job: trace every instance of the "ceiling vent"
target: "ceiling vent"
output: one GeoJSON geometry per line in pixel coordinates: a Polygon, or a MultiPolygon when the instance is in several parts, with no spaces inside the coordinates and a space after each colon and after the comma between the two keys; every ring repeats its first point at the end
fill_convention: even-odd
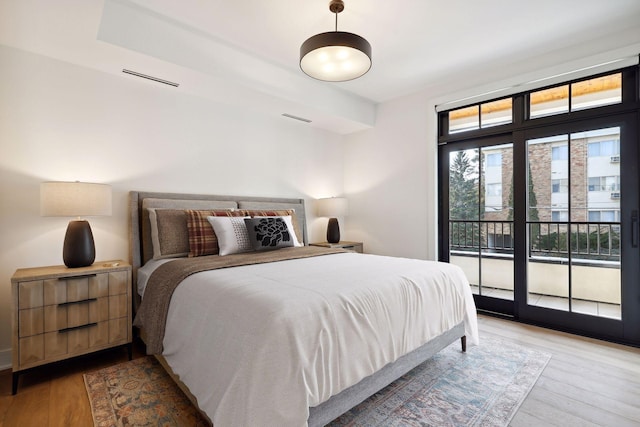
{"type": "Polygon", "coordinates": [[[286,117],[300,121],[307,123],[311,123],[312,121],[308,119],[292,115],[285,113],[283,113],[282,116],[286,117]]]}
{"type": "Polygon", "coordinates": [[[136,72],[131,70],[125,69],[123,69],[122,72],[131,75],[139,77],[160,83],[175,87],[177,87],[180,85],[177,83],[173,82],[156,77],[136,72]]]}

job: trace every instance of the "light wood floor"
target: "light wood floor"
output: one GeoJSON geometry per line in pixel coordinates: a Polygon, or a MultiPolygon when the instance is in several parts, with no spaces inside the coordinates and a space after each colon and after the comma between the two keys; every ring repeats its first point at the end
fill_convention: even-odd
{"type": "MultiPolygon", "coordinates": [[[[480,336],[493,335],[553,354],[552,358],[541,376],[513,419],[511,426],[640,426],[640,349],[580,337],[486,316],[479,316],[480,336]]],[[[11,371],[0,372],[0,427],[92,426],[90,408],[83,382],[82,373],[127,360],[126,351],[121,348],[57,366],[53,369],[36,370],[21,376],[18,394],[11,397],[11,371]]],[[[141,345],[135,345],[134,358],[143,355],[141,345]]]]}

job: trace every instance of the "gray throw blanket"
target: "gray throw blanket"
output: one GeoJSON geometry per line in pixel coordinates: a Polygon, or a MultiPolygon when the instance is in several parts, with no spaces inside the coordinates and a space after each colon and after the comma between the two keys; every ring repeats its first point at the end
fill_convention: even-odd
{"type": "Polygon", "coordinates": [[[215,255],[192,258],[180,258],[161,265],[151,274],[144,293],[144,297],[137,313],[133,324],[144,329],[147,354],[161,354],[163,347],[163,341],[168,310],[172,295],[177,286],[187,277],[198,272],[223,268],[303,258],[345,252],[345,249],[309,246],[278,249],[280,250],[251,252],[222,256],[215,255]]]}

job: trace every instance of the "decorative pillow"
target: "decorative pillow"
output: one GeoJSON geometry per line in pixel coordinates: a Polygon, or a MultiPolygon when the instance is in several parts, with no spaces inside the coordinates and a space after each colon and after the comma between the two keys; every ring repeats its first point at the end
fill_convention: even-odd
{"type": "Polygon", "coordinates": [[[294,246],[294,239],[289,227],[284,218],[291,218],[278,216],[276,217],[257,217],[244,220],[251,244],[255,251],[275,249],[294,246]]]}
{"type": "Polygon", "coordinates": [[[279,218],[283,220],[286,224],[293,241],[293,246],[298,247],[305,246],[301,243],[300,243],[297,237],[295,229],[293,225],[292,224],[292,216],[286,215],[288,216],[255,216],[252,218],[279,218]]]}
{"type": "Polygon", "coordinates": [[[295,210],[291,209],[282,209],[278,210],[245,210],[245,212],[252,217],[269,217],[280,216],[284,218],[288,225],[290,230],[294,237],[294,246],[303,246],[303,243],[301,243],[300,238],[303,238],[303,234],[296,217],[295,210]]]}
{"type": "Polygon", "coordinates": [[[153,259],[160,259],[174,257],[184,257],[188,255],[189,251],[189,245],[186,216],[184,210],[148,208],[151,231],[151,237],[153,248],[153,259]]]}
{"type": "Polygon", "coordinates": [[[188,257],[194,257],[208,255],[214,255],[219,253],[218,239],[207,217],[211,216],[216,217],[231,217],[244,216],[247,214],[242,210],[185,210],[188,236],[188,257]]]}
{"type": "Polygon", "coordinates": [[[244,219],[251,217],[230,216],[226,217],[222,216],[208,216],[207,219],[211,225],[216,235],[219,248],[219,255],[222,256],[236,253],[252,251],[253,247],[250,241],[244,219]]]}

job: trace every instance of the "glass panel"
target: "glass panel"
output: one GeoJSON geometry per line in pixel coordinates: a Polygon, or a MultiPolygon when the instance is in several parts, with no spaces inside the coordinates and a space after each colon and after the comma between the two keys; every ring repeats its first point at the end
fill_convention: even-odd
{"type": "Polygon", "coordinates": [[[512,212],[513,196],[512,189],[513,155],[512,143],[503,145],[451,152],[449,160],[449,222],[450,262],[462,268],[470,282],[473,293],[491,297],[513,300],[513,245],[512,212]]]}
{"type": "Polygon", "coordinates": [[[620,274],[620,162],[611,162],[611,155],[618,152],[619,128],[615,127],[533,140],[528,141],[529,184],[528,188],[529,210],[528,226],[529,240],[528,275],[528,304],[537,306],[619,319],[621,295],[620,274]],[[563,149],[558,147],[566,147],[566,156],[563,149]]]}
{"type": "Polygon", "coordinates": [[[619,154],[619,127],[575,133],[570,136],[572,165],[571,176],[572,184],[571,189],[572,195],[571,218],[574,223],[571,227],[571,272],[572,294],[571,305],[572,311],[593,315],[620,319],[621,284],[620,267],[620,165],[619,158],[612,162],[611,157],[619,154]]]}
{"type": "Polygon", "coordinates": [[[479,164],[478,166],[479,152],[478,148],[469,150],[455,151],[450,154],[449,195],[450,219],[455,220],[478,220],[479,216],[479,164]]]}
{"type": "Polygon", "coordinates": [[[616,74],[610,75],[571,84],[571,110],[574,111],[606,105],[614,104],[622,102],[622,76],[620,72],[616,74]]]}
{"type": "Polygon", "coordinates": [[[472,130],[475,129],[479,129],[479,108],[477,104],[476,106],[467,107],[455,110],[449,112],[449,133],[454,133],[472,130]]]}
{"type": "Polygon", "coordinates": [[[474,293],[480,293],[479,262],[480,239],[479,216],[479,167],[478,163],[479,149],[471,149],[452,152],[449,159],[449,222],[450,262],[461,267],[469,280],[474,293]]]}
{"type": "Polygon", "coordinates": [[[528,304],[562,310],[569,310],[569,273],[566,264],[568,257],[567,239],[566,239],[568,212],[568,193],[559,190],[569,184],[569,143],[567,134],[552,137],[528,140],[528,185],[527,189],[528,209],[527,228],[529,240],[528,275],[528,304]]]}
{"type": "Polygon", "coordinates": [[[506,144],[497,146],[485,147],[481,149],[482,166],[481,171],[481,181],[484,192],[480,203],[483,204],[481,219],[482,252],[480,260],[481,264],[481,294],[489,297],[513,300],[514,276],[512,212],[513,200],[512,184],[513,172],[513,144],[506,144]]]}
{"type": "Polygon", "coordinates": [[[512,97],[481,104],[481,126],[484,128],[503,124],[512,123],[512,97]]]}
{"type": "Polygon", "coordinates": [[[530,93],[529,100],[530,98],[530,118],[535,118],[569,112],[569,86],[567,85],[552,88],[530,93]]]}

